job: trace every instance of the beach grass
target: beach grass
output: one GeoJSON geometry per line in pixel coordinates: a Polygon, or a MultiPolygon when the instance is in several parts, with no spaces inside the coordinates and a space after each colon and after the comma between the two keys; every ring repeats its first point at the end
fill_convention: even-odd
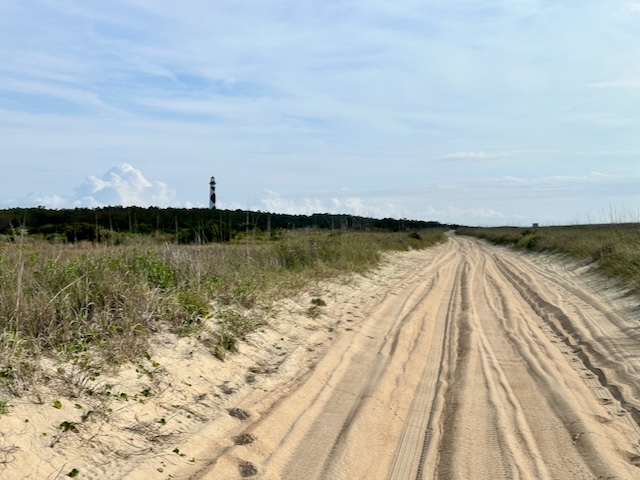
{"type": "Polygon", "coordinates": [[[602,273],[618,281],[631,292],[640,294],[640,224],[632,223],[610,223],[612,224],[560,226],[530,228],[508,227],[484,228],[459,228],[457,234],[469,235],[484,239],[493,243],[512,246],[518,249],[534,252],[548,252],[564,255],[572,259],[590,262],[602,273]]]}
{"type": "Polygon", "coordinates": [[[193,335],[208,343],[213,353],[221,359],[235,350],[245,336],[266,322],[254,312],[267,312],[274,301],[310,288],[314,283],[351,273],[363,273],[379,264],[385,251],[426,248],[445,239],[443,231],[435,229],[409,233],[334,231],[284,231],[272,236],[247,235],[231,243],[215,243],[203,245],[180,245],[151,237],[139,237],[117,246],[86,242],[56,244],[25,234],[0,244],[0,389],[12,395],[19,395],[35,383],[46,381],[46,375],[39,366],[43,358],[55,357],[71,363],[78,369],[90,372],[96,364],[117,366],[144,356],[151,335],[167,331],[180,335],[193,335]],[[245,314],[249,309],[254,313],[250,318],[245,314]]]}

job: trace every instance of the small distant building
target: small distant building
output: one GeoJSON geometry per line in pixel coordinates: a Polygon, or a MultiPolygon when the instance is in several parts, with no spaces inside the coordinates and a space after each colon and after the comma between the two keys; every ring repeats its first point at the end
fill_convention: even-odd
{"type": "Polygon", "coordinates": [[[209,197],[210,201],[209,203],[209,207],[212,211],[216,209],[216,197],[215,188],[216,184],[215,177],[211,177],[210,182],[210,193],[209,197]]]}
{"type": "Polygon", "coordinates": [[[539,227],[539,223],[533,223],[532,226],[533,228],[537,228],[539,227]]]}

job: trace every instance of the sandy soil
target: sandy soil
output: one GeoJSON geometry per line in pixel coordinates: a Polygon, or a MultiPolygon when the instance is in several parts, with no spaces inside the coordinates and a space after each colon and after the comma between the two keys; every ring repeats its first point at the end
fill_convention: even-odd
{"type": "Polygon", "coordinates": [[[394,254],[376,273],[338,283],[320,285],[310,293],[281,303],[264,329],[252,335],[237,354],[222,363],[193,340],[163,336],[143,363],[110,379],[78,381],[88,389],[70,395],[13,401],[10,414],[0,417],[0,479],[64,479],[76,469],[78,479],[159,479],[202,480],[251,478],[272,479],[640,479],[640,314],[637,299],[623,296],[584,266],[568,265],[546,256],[527,256],[470,239],[452,236],[447,244],[428,250],[394,254]],[[311,299],[320,297],[327,303],[319,316],[309,314],[311,299]]]}

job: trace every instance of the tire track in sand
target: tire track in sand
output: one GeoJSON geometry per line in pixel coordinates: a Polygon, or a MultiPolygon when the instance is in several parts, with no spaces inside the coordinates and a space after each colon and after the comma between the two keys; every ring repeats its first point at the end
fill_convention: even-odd
{"type": "MultiPolygon", "coordinates": [[[[558,279],[551,285],[533,271],[524,257],[467,239],[458,239],[464,243],[469,274],[460,278],[463,294],[460,299],[459,333],[451,335],[449,347],[463,353],[463,359],[453,359],[441,424],[443,433],[438,449],[438,460],[429,478],[635,478],[640,472],[636,470],[638,437],[634,434],[638,425],[630,425],[627,418],[617,418],[602,403],[585,380],[583,371],[589,364],[576,357],[572,363],[558,346],[557,337],[545,329],[551,315],[561,318],[567,330],[575,330],[569,325],[582,317],[565,314],[552,302],[567,295],[557,290],[558,279]],[[514,274],[506,264],[527,276],[526,281],[514,274]]],[[[603,383],[602,388],[611,391],[610,387],[603,383]]]]}
{"type": "MultiPolygon", "coordinates": [[[[250,476],[263,479],[537,479],[631,479],[640,476],[640,431],[631,410],[640,404],[636,372],[640,371],[640,346],[634,341],[639,321],[614,315],[602,299],[557,265],[547,268],[542,260],[533,262],[523,255],[469,239],[452,236],[447,245],[414,256],[416,266],[380,300],[359,309],[364,319],[349,332],[342,331],[312,371],[245,430],[257,440],[242,448],[255,467],[250,476]]],[[[222,462],[211,461],[212,467],[193,479],[239,478],[217,468],[222,462]]]]}

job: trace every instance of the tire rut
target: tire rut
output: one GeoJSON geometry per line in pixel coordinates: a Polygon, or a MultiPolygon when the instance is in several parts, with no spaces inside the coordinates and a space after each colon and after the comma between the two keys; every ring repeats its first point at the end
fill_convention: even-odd
{"type": "Polygon", "coordinates": [[[472,478],[480,480],[511,479],[529,480],[550,479],[636,478],[640,471],[640,397],[635,375],[640,368],[640,346],[634,346],[634,324],[613,314],[573,276],[565,275],[558,265],[546,270],[517,253],[452,234],[447,245],[415,257],[416,265],[385,294],[360,308],[361,322],[348,324],[354,331],[344,332],[297,385],[244,428],[241,436],[230,437],[237,443],[218,454],[236,461],[236,476],[217,477],[216,462],[197,479],[229,478],[300,479],[368,478],[394,480],[472,478]]]}

